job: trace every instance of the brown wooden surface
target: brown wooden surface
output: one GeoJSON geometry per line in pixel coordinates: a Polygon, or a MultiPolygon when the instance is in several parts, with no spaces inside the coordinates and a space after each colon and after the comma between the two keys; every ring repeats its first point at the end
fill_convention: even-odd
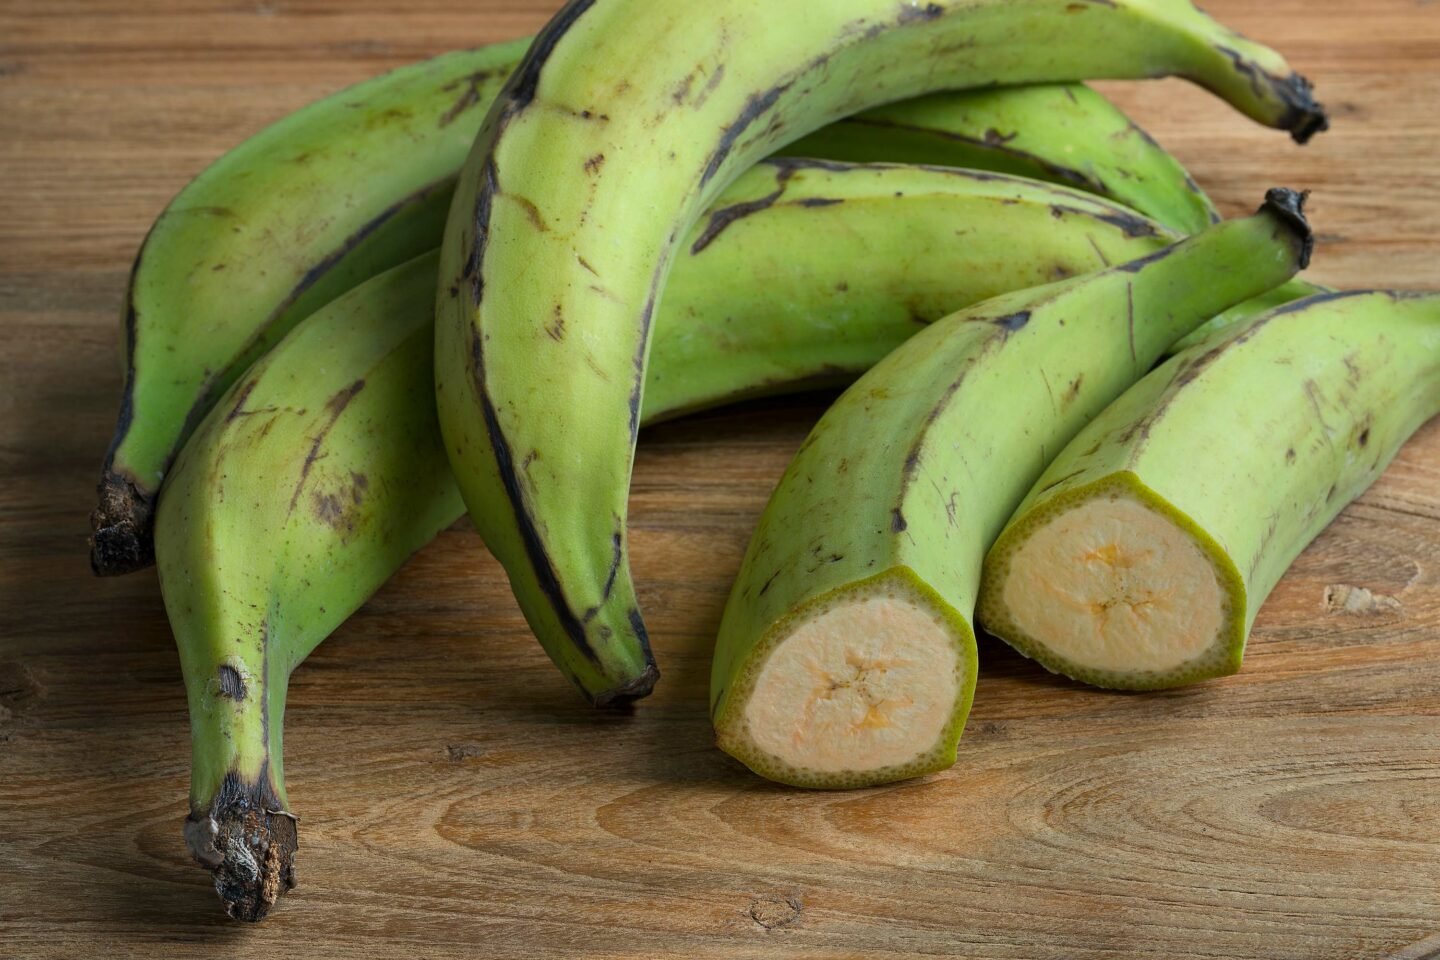
{"type": "MultiPolygon", "coordinates": [[[[128,264],[149,222],[190,175],[253,130],[316,97],[407,60],[536,30],[556,0],[6,0],[0,7],[0,923],[0,957],[713,957],[942,955],[1007,958],[1346,958],[1434,956],[1440,924],[1440,423],[1425,428],[1381,481],[1303,556],[1263,610],[1242,676],[1162,695],[1112,695],[1053,679],[993,642],[984,644],[976,705],[954,771],[920,782],[842,795],[803,793],[763,784],[710,746],[705,706],[709,642],[751,526],[820,401],[767,404],[648,431],[638,460],[633,508],[635,568],[665,679],[632,716],[593,714],[563,684],[528,636],[499,572],[469,532],[444,534],[295,674],[286,723],[291,798],[301,817],[300,886],[261,927],[231,923],[180,840],[188,764],[186,702],[153,573],[97,583],[86,566],[86,513],[118,398],[117,317],[128,264]],[[1372,613],[1343,613],[1346,586],[1379,595],[1372,613]]],[[[1254,207],[1269,184],[1312,188],[1321,244],[1313,276],[1336,284],[1440,287],[1440,5],[1420,0],[1208,0],[1212,12],[1284,50],[1332,106],[1336,129],[1303,151],[1178,82],[1106,87],[1185,162],[1231,214],[1254,207]]]]}

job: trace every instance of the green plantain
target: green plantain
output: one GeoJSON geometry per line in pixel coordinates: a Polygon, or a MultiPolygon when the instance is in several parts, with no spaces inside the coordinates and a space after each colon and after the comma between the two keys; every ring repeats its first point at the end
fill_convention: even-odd
{"type": "Polygon", "coordinates": [[[486,120],[458,183],[445,234],[437,311],[437,402],[451,460],[472,518],[505,570],[528,621],[547,653],[586,696],[597,703],[643,697],[658,678],[629,568],[625,516],[652,326],[671,265],[690,228],[724,185],[762,156],[844,115],[936,90],[1028,82],[1183,75],[1206,86],[1255,119],[1305,138],[1326,124],[1306,85],[1275,52],[1226,30],[1185,0],[979,0],[927,3],[861,0],[779,4],[760,0],[717,0],[701,6],[630,0],[571,0],[542,31],[486,120]]]}

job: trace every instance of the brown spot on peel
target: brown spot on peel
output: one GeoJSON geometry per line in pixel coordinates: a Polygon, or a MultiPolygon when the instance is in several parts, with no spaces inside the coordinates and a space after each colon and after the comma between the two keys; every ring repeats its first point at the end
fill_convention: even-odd
{"type": "Polygon", "coordinates": [[[511,199],[522,208],[533,227],[539,232],[548,232],[549,229],[535,203],[524,197],[511,195],[511,199]]]}
{"type": "Polygon", "coordinates": [[[465,88],[457,99],[439,118],[438,126],[443,128],[451,124],[463,113],[480,102],[480,85],[495,75],[493,70],[481,70],[446,85],[443,89],[449,91],[464,85],[465,88]]]}
{"type": "Polygon", "coordinates": [[[228,664],[222,664],[217,671],[217,676],[220,696],[237,701],[244,700],[247,694],[247,687],[239,671],[234,667],[228,664]]]}

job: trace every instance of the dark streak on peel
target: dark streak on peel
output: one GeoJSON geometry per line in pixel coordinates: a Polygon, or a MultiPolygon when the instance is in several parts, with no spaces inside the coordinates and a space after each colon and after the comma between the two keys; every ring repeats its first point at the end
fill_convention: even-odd
{"type": "Polygon", "coordinates": [[[1373,295],[1375,291],[1361,290],[1348,290],[1322,293],[1291,302],[1272,309],[1269,314],[1272,318],[1301,311],[1320,304],[1356,297],[1373,295]]]}
{"type": "Polygon", "coordinates": [[[1147,267],[1159,262],[1174,254],[1177,250],[1182,249],[1183,244],[1174,244],[1146,256],[1129,261],[1114,268],[1115,270],[1132,274],[1139,273],[1147,267]]]}
{"type": "Polygon", "coordinates": [[[1215,51],[1231,60],[1237,73],[1248,79],[1254,92],[1261,97],[1267,88],[1285,107],[1285,112],[1276,124],[1281,128],[1289,131],[1296,143],[1305,144],[1315,135],[1329,129],[1328,117],[1322,105],[1314,99],[1312,86],[1306,78],[1296,72],[1282,78],[1262,71],[1253,63],[1229,47],[1217,46],[1215,51]]]}
{"type": "Polygon", "coordinates": [[[593,663],[598,663],[598,656],[591,646],[582,623],[567,603],[552,563],[526,506],[509,444],[500,426],[497,413],[485,387],[483,375],[483,355],[479,333],[472,328],[470,358],[476,391],[481,405],[485,428],[495,457],[498,473],[507,496],[513,507],[513,513],[521,540],[540,589],[550,601],[562,628],[577,650],[593,663]]]}
{"type": "Polygon", "coordinates": [[[1155,223],[1137,214],[1128,214],[1118,211],[1109,213],[1082,210],[1056,203],[1050,206],[1052,215],[1058,219],[1070,214],[1114,226],[1130,238],[1148,238],[1161,236],[1155,223]]]}
{"type": "MultiPolygon", "coordinates": [[[[548,599],[558,621],[574,648],[594,664],[599,664],[599,656],[588,640],[584,625],[567,602],[554,567],[528,509],[515,467],[513,455],[485,384],[482,343],[479,331],[471,326],[470,370],[501,483],[512,506],[518,532],[538,586],[548,599]]],[[[488,163],[475,205],[475,240],[467,268],[475,306],[480,304],[484,289],[481,266],[488,237],[493,195],[498,191],[498,173],[492,156],[488,163]]],[[[630,620],[633,632],[645,653],[647,666],[640,676],[618,687],[599,692],[585,691],[596,706],[625,703],[648,695],[660,674],[654,665],[647,634],[637,611],[632,610],[630,620]]],[[[638,419],[638,400],[632,399],[632,422],[638,419]]],[[[608,627],[601,625],[601,637],[608,635],[608,627]]],[[[589,2],[571,5],[589,7],[589,2]]]]}
{"type": "Polygon", "coordinates": [[[485,164],[473,211],[474,236],[471,249],[464,266],[461,279],[469,283],[472,302],[477,308],[483,298],[484,284],[482,266],[482,261],[489,234],[489,224],[493,207],[493,198],[499,191],[498,172],[492,155],[485,164]]]}
{"type": "Polygon", "coordinates": [[[252,379],[239,390],[238,395],[230,411],[226,417],[226,422],[231,422],[243,414],[243,408],[246,401],[257,385],[259,381],[252,379]]]}
{"type": "MultiPolygon", "coordinates": [[[[788,179],[797,171],[806,170],[818,170],[837,173],[846,173],[862,166],[866,168],[895,168],[901,166],[896,164],[858,164],[804,157],[770,157],[756,164],[774,167],[779,171],[776,176],[788,179]]],[[[973,175],[975,171],[953,171],[961,175],[973,175]]]]}
{"type": "Polygon", "coordinates": [[[512,114],[522,111],[533,102],[538,86],[541,71],[559,43],[578,20],[594,4],[595,0],[572,0],[556,13],[536,37],[501,95],[505,100],[505,112],[512,114]]]}
{"type": "Polygon", "coordinates": [[[1089,218],[1111,225],[1122,231],[1129,238],[1143,238],[1156,237],[1160,235],[1154,222],[1137,215],[1129,215],[1121,213],[1105,213],[1093,212],[1088,214],[1089,218]]]}
{"type": "Polygon", "coordinates": [[[1008,140],[996,140],[989,137],[972,137],[952,131],[859,115],[847,118],[839,123],[846,125],[870,126],[885,129],[921,134],[968,145],[1033,165],[1055,179],[1102,196],[1107,195],[1107,187],[1103,182],[1080,170],[1063,166],[1036,154],[1008,146],[1008,140]]]}
{"type": "Polygon", "coordinates": [[[717,65],[706,84],[694,100],[695,109],[700,109],[718,87],[725,75],[725,65],[722,63],[717,65]]]}
{"type": "Polygon", "coordinates": [[[632,445],[637,441],[639,431],[644,382],[644,361],[659,288],[664,273],[663,266],[652,278],[651,289],[641,316],[640,335],[636,352],[633,359],[634,375],[632,390],[628,399],[629,417],[629,434],[632,445]]]}
{"type": "Polygon", "coordinates": [[[311,447],[303,464],[299,479],[293,493],[287,509],[287,514],[293,513],[314,464],[320,455],[320,451],[326,437],[348,405],[365,386],[365,381],[362,377],[336,393],[327,403],[326,408],[330,413],[330,418],[323,428],[313,438],[311,447]]]}
{"type": "Polygon", "coordinates": [[[691,246],[690,255],[698,255],[733,223],[750,215],[767,209],[779,200],[784,192],[783,184],[769,194],[752,200],[737,203],[715,210],[710,216],[705,227],[691,246]]]}
{"type": "Polygon", "coordinates": [[[453,90],[464,84],[466,88],[452,105],[439,117],[438,126],[442,128],[447,127],[466,111],[480,102],[480,84],[496,75],[497,70],[481,70],[470,74],[445,86],[444,90],[453,90]]]}
{"type": "Polygon", "coordinates": [[[1248,574],[1251,578],[1267,556],[1269,548],[1278,530],[1278,517],[1272,516],[1261,539],[1249,568],[1248,574]]]}
{"type": "Polygon", "coordinates": [[[527,198],[512,194],[508,194],[510,198],[523,209],[532,226],[540,233],[550,232],[542,216],[536,204],[527,198]]]}
{"type": "Polygon", "coordinates": [[[1104,268],[1108,268],[1112,267],[1112,263],[1095,241],[1093,237],[1086,236],[1092,249],[1096,254],[1098,259],[1104,268]]]}
{"type": "Polygon", "coordinates": [[[396,202],[353,232],[333,251],[306,272],[280,305],[273,311],[261,333],[268,332],[271,324],[285,313],[303,294],[373,233],[400,213],[424,202],[439,192],[454,189],[454,177],[448,177],[421,188],[396,202]]]}
{"type": "Polygon", "coordinates": [[[1085,469],[1081,468],[1047,483],[1036,491],[1037,495],[1045,493],[1085,473],[1085,469]]]}
{"type": "MultiPolygon", "coordinates": [[[[737,221],[752,214],[767,210],[783,197],[786,185],[797,171],[819,163],[772,160],[767,163],[776,170],[776,189],[769,194],[753,200],[740,202],[717,210],[712,213],[705,227],[691,246],[691,255],[698,254],[711,244],[724,230],[737,221]]],[[[842,199],[811,197],[798,201],[798,206],[811,208],[828,206],[843,203],[842,199]]],[[[851,168],[844,165],[833,165],[832,169],[847,170],[851,168]]]]}
{"type": "MultiPolygon", "coordinates": [[[[653,659],[651,647],[643,620],[638,609],[632,607],[627,613],[627,617],[632,629],[633,634],[639,642],[648,662],[653,659]]],[[[643,676],[622,689],[632,693],[639,689],[638,684],[643,680],[647,680],[650,686],[646,686],[639,696],[647,695],[651,686],[658,677],[658,671],[651,662],[643,676]]],[[[612,697],[611,702],[617,699],[634,699],[626,695],[619,697],[612,697]]]]}
{"type": "Polygon", "coordinates": [[[623,540],[622,533],[617,530],[612,536],[613,552],[611,564],[602,591],[600,603],[588,608],[581,617],[583,623],[589,623],[598,613],[604,603],[610,598],[622,561],[622,548],[623,540]]]}
{"type": "Polygon", "coordinates": [[[706,186],[718,173],[737,141],[751,125],[774,108],[780,97],[794,85],[794,79],[775,86],[761,94],[752,95],[736,119],[725,128],[700,180],[701,187],[706,186]]]}

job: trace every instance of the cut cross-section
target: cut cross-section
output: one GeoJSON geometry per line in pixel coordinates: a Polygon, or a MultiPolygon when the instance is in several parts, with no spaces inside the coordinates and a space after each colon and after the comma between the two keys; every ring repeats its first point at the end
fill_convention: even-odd
{"type": "Polygon", "coordinates": [[[1238,607],[1231,586],[1237,579],[1227,558],[1173,508],[1149,492],[1124,483],[1105,483],[1061,497],[1003,536],[988,560],[980,614],[986,628],[1050,669],[1098,686],[1139,689],[1172,686],[1213,672],[1235,658],[1238,607]]]}
{"type": "Polygon", "coordinates": [[[1015,551],[1002,585],[1003,601],[1018,629],[1081,669],[1098,673],[1141,671],[1164,674],[1180,670],[1221,643],[1229,602],[1211,560],[1193,539],[1147,505],[1117,491],[1108,497],[1084,500],[1038,526],[1015,551]]]}
{"type": "Polygon", "coordinates": [[[973,681],[974,663],[966,654],[970,641],[957,625],[953,613],[901,577],[887,576],[838,592],[802,611],[776,631],[770,652],[741,681],[749,690],[737,690],[719,734],[724,748],[767,776],[797,785],[821,787],[855,786],[921,774],[948,764],[957,732],[957,708],[973,681]]]}

